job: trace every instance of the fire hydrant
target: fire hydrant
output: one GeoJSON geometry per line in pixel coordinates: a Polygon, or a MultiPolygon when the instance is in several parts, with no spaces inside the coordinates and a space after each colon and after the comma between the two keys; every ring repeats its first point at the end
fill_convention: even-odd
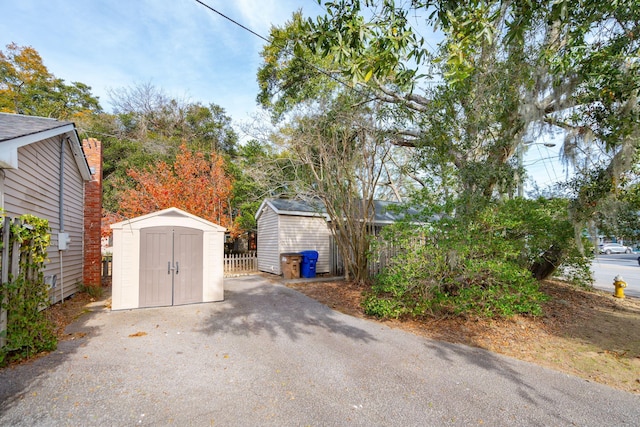
{"type": "Polygon", "coordinates": [[[615,288],[614,297],[621,298],[625,298],[624,292],[624,288],[626,288],[627,284],[623,279],[621,275],[616,275],[618,276],[615,276],[613,284],[615,288]]]}

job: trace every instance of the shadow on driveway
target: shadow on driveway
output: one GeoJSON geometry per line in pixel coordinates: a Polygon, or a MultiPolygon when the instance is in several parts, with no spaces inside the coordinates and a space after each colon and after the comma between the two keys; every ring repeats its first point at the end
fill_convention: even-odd
{"type": "Polygon", "coordinates": [[[208,335],[231,333],[231,334],[245,337],[267,333],[272,339],[283,335],[296,342],[302,336],[313,335],[318,328],[365,343],[375,341],[374,337],[368,332],[344,321],[350,317],[341,314],[296,291],[258,276],[244,276],[244,277],[225,279],[225,302],[214,308],[201,331],[208,335]]]}
{"type": "MultiPolygon", "coordinates": [[[[57,349],[49,354],[30,361],[0,369],[0,416],[18,403],[25,398],[25,390],[32,389],[47,379],[49,373],[61,366],[87,342],[85,338],[71,339],[58,342],[57,349]]],[[[90,312],[82,315],[73,323],[74,327],[81,329],[85,332],[87,337],[96,337],[100,335],[100,328],[85,326],[98,313],[90,312]]]]}
{"type": "Polygon", "coordinates": [[[88,332],[84,338],[63,342],[60,351],[29,364],[0,372],[0,425],[24,426],[41,425],[274,425],[420,426],[425,425],[600,425],[606,415],[608,425],[634,425],[640,415],[637,397],[528,364],[469,347],[432,341],[377,323],[338,313],[298,292],[256,275],[225,280],[225,302],[97,313],[82,318],[72,329],[88,332]]]}

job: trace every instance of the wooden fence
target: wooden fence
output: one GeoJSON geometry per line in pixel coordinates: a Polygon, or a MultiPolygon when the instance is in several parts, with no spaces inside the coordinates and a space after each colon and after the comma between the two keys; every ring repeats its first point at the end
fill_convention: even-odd
{"type": "MultiPolygon", "coordinates": [[[[427,244],[426,237],[417,235],[405,243],[404,248],[396,245],[379,240],[378,244],[373,248],[368,260],[367,266],[369,276],[373,277],[381,273],[392,261],[394,257],[412,248],[427,244]]],[[[330,252],[329,258],[330,264],[330,271],[333,276],[340,276],[344,275],[344,263],[339,253],[339,250],[335,238],[331,237],[330,252]]]]}
{"type": "Polygon", "coordinates": [[[104,278],[111,277],[112,275],[113,256],[111,255],[103,255],[102,258],[101,276],[104,278]]]}
{"type": "Polygon", "coordinates": [[[224,259],[224,276],[226,277],[252,274],[258,272],[257,252],[253,251],[251,252],[236,254],[225,254],[224,259]]]}
{"type": "MultiPolygon", "coordinates": [[[[224,254],[224,275],[228,277],[231,276],[246,275],[258,272],[257,255],[255,251],[251,252],[236,254],[224,254]]],[[[105,278],[111,277],[112,273],[112,255],[104,255],[102,258],[102,277],[105,278]]]]}
{"type": "MultiPolygon", "coordinates": [[[[19,242],[16,238],[11,245],[11,227],[10,229],[11,220],[8,216],[2,219],[3,223],[0,238],[2,242],[2,247],[0,267],[1,271],[0,299],[0,348],[6,346],[6,333],[8,324],[7,297],[4,284],[8,283],[10,276],[17,277],[19,273],[19,256],[14,256],[19,253],[19,242]]],[[[16,224],[19,224],[20,219],[16,219],[16,224]]]]}
{"type": "MultiPolygon", "coordinates": [[[[0,348],[4,347],[7,342],[7,331],[12,311],[16,309],[9,302],[10,295],[8,290],[9,280],[18,280],[20,275],[26,282],[35,284],[37,286],[29,285],[23,285],[18,292],[22,294],[22,298],[30,299],[31,292],[39,288],[38,282],[42,279],[41,272],[38,268],[29,268],[25,271],[21,265],[21,258],[27,258],[32,256],[29,251],[21,251],[24,246],[29,247],[30,243],[22,241],[23,237],[14,237],[11,223],[16,228],[23,228],[33,229],[33,227],[19,218],[1,217],[0,222],[1,226],[0,233],[0,343],[0,348]]],[[[37,309],[42,310],[46,306],[42,306],[37,309]]]]}

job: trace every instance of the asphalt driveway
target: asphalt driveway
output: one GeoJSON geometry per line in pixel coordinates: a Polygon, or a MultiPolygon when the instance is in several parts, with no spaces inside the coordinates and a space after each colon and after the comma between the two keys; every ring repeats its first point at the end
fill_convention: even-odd
{"type": "Polygon", "coordinates": [[[28,364],[0,371],[0,425],[97,425],[298,426],[548,425],[637,425],[640,421],[640,397],[533,365],[469,347],[433,341],[376,323],[340,314],[295,291],[256,275],[225,280],[225,302],[129,311],[100,311],[84,316],[68,330],[87,334],[61,343],[57,352],[28,364]]]}

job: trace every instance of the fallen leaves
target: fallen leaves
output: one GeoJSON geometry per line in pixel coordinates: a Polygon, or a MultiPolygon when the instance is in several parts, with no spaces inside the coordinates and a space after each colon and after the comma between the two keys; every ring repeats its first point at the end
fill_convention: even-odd
{"type": "Polygon", "coordinates": [[[128,337],[139,337],[146,336],[147,334],[147,333],[142,331],[138,331],[138,332],[130,334],[128,337]]]}

